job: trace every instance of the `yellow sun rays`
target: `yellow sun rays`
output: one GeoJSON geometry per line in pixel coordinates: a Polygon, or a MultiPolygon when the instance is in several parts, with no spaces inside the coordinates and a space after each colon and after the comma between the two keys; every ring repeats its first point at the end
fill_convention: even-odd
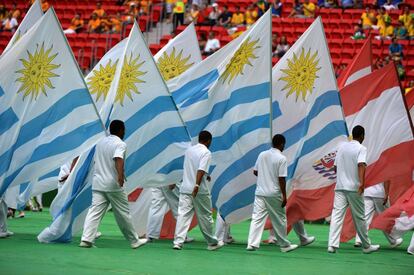
{"type": "Polygon", "coordinates": [[[194,63],[187,64],[192,55],[188,55],[185,59],[182,55],[183,55],[183,50],[181,50],[176,56],[176,49],[174,46],[173,49],[170,55],[168,55],[165,51],[163,54],[159,59],[158,62],[158,66],[165,81],[166,80],[167,81],[175,77],[176,77],[184,72],[194,64],[194,63]]]}
{"type": "Polygon", "coordinates": [[[113,64],[111,58],[108,63],[104,66],[100,65],[98,69],[93,71],[93,74],[89,80],[87,84],[91,93],[92,94],[96,94],[97,98],[96,99],[98,102],[101,97],[105,100],[111,85],[112,81],[114,77],[118,60],[116,60],[113,64]]]}
{"type": "Polygon", "coordinates": [[[288,90],[286,97],[288,97],[293,94],[297,95],[296,96],[296,101],[301,97],[304,102],[308,94],[312,93],[314,87],[314,83],[317,77],[318,79],[317,72],[322,68],[318,67],[319,59],[317,59],[318,53],[316,50],[311,56],[311,52],[310,48],[305,54],[305,50],[303,47],[299,57],[293,52],[293,58],[287,60],[288,68],[280,70],[286,75],[278,79],[285,82],[286,84],[282,89],[282,91],[288,90]]]}
{"type": "Polygon", "coordinates": [[[256,45],[259,41],[259,39],[251,41],[249,36],[246,41],[242,43],[238,50],[235,53],[227,65],[225,70],[221,77],[224,84],[228,79],[228,84],[239,75],[243,75],[243,70],[246,65],[253,66],[250,59],[255,59],[259,58],[254,54],[254,51],[261,47],[256,45]]]}
{"type": "Polygon", "coordinates": [[[40,93],[42,93],[47,96],[46,90],[55,88],[52,83],[51,80],[52,77],[60,77],[56,74],[53,71],[61,66],[60,64],[58,65],[51,63],[56,57],[59,53],[51,54],[53,46],[45,51],[44,43],[42,43],[42,46],[37,48],[34,54],[27,51],[28,57],[27,59],[20,59],[23,66],[23,68],[15,72],[21,76],[16,79],[16,82],[22,83],[18,90],[18,93],[23,92],[23,101],[30,94],[32,100],[36,100],[40,93]]]}
{"type": "Polygon", "coordinates": [[[131,52],[129,59],[126,56],[122,68],[116,96],[115,102],[119,102],[122,106],[126,95],[133,102],[132,92],[139,94],[138,87],[137,89],[136,84],[141,83],[145,83],[145,81],[139,78],[143,75],[147,73],[139,70],[141,66],[146,62],[144,60],[139,64],[140,55],[134,59],[131,52]]]}

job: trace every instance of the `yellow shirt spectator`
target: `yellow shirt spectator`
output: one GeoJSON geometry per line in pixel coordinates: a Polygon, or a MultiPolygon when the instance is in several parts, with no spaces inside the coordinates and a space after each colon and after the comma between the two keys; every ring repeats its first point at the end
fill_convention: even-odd
{"type": "Polygon", "coordinates": [[[377,22],[377,26],[381,28],[384,28],[385,27],[385,23],[388,19],[389,22],[391,22],[391,17],[387,14],[385,14],[383,15],[380,14],[376,16],[377,22]]]}
{"type": "Polygon", "coordinates": [[[412,21],[412,17],[411,14],[404,14],[399,16],[399,21],[403,21],[404,22],[404,26],[408,29],[409,29],[412,21]]]}
{"type": "Polygon", "coordinates": [[[388,26],[387,26],[383,28],[381,28],[379,32],[380,32],[380,36],[385,37],[389,36],[389,37],[393,36],[394,31],[394,27],[390,25],[388,26]]]}
{"type": "Polygon", "coordinates": [[[88,28],[89,32],[93,32],[97,30],[101,23],[101,20],[98,18],[94,19],[90,19],[88,23],[88,28]]]}
{"type": "Polygon", "coordinates": [[[185,5],[183,1],[177,1],[175,4],[175,6],[173,10],[174,13],[184,13],[185,11],[185,5]]]}
{"type": "Polygon", "coordinates": [[[77,31],[76,30],[83,27],[84,23],[85,22],[81,19],[74,18],[71,20],[71,24],[69,28],[70,29],[77,31]]]}
{"type": "Polygon", "coordinates": [[[244,23],[244,14],[240,12],[238,13],[233,13],[231,21],[232,26],[233,25],[240,25],[244,23]]]}
{"type": "Polygon", "coordinates": [[[247,25],[251,25],[255,23],[257,19],[258,15],[257,11],[255,10],[247,10],[245,13],[245,20],[247,25]]]}
{"type": "Polygon", "coordinates": [[[303,8],[304,16],[312,18],[315,16],[315,12],[316,8],[315,4],[311,2],[307,3],[305,3],[303,4],[303,8]]]}
{"type": "Polygon", "coordinates": [[[361,17],[363,27],[365,26],[369,26],[369,27],[373,25],[372,19],[375,18],[374,13],[370,12],[371,13],[364,12],[361,17]]]}

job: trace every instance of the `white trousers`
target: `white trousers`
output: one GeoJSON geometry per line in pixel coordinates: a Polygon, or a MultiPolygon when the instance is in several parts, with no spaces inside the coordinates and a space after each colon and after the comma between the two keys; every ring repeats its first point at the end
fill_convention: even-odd
{"type": "Polygon", "coordinates": [[[255,196],[253,212],[250,227],[248,241],[248,245],[257,248],[259,248],[262,235],[267,217],[269,216],[271,221],[275,236],[281,248],[282,247],[286,247],[291,244],[287,238],[287,224],[286,213],[285,209],[281,207],[282,201],[282,197],[281,195],[277,197],[273,197],[255,196]]]}
{"type": "Polygon", "coordinates": [[[172,211],[174,218],[177,219],[178,213],[179,191],[177,187],[172,190],[167,186],[162,187],[151,188],[152,198],[148,216],[147,229],[147,237],[157,239],[159,238],[165,214],[168,210],[168,207],[172,211]]]}
{"type": "Polygon", "coordinates": [[[88,211],[86,218],[82,237],[82,241],[94,242],[99,225],[110,204],[111,204],[116,221],[125,238],[132,244],[138,242],[138,236],[132,224],[126,192],[103,192],[94,190],[92,194],[92,204],[88,211]]]}
{"type": "MultiPolygon", "coordinates": [[[[373,218],[375,213],[379,213],[377,214],[384,212],[388,207],[388,203],[387,205],[383,205],[383,203],[384,199],[380,198],[368,197],[364,197],[365,213],[365,217],[367,229],[368,230],[373,218]]],[[[396,240],[384,231],[384,235],[389,242],[390,244],[394,244],[396,240]]],[[[357,243],[361,243],[361,241],[357,233],[356,235],[355,242],[357,243]]]]}
{"type": "Polygon", "coordinates": [[[365,219],[364,208],[364,202],[363,197],[356,192],[337,190],[335,192],[334,203],[331,218],[330,228],[329,235],[329,242],[328,246],[339,248],[340,239],[340,235],[342,228],[347,208],[350,206],[353,220],[358,236],[359,235],[363,247],[366,248],[370,246],[370,242],[368,236],[368,232],[365,219]]]}
{"type": "MultiPolygon", "coordinates": [[[[308,235],[304,226],[304,221],[302,220],[299,221],[292,225],[292,227],[297,236],[300,240],[302,242],[306,241],[308,239],[308,235]]],[[[269,232],[269,240],[276,240],[275,234],[273,229],[270,229],[269,232]]]]}
{"type": "Polygon", "coordinates": [[[213,226],[212,209],[211,196],[208,194],[198,194],[195,198],[190,194],[186,194],[180,193],[179,199],[178,214],[174,240],[174,245],[183,245],[193,217],[194,213],[195,212],[200,229],[205,239],[209,245],[214,245],[218,243],[216,238],[213,233],[213,226]]]}
{"type": "Polygon", "coordinates": [[[7,205],[3,199],[3,198],[0,197],[0,233],[6,233],[7,231],[7,212],[8,208],[7,205]]]}
{"type": "Polygon", "coordinates": [[[217,213],[216,226],[216,228],[215,235],[218,241],[223,241],[223,242],[227,241],[230,237],[231,236],[230,231],[230,225],[225,222],[222,218],[219,213],[217,213]]]}

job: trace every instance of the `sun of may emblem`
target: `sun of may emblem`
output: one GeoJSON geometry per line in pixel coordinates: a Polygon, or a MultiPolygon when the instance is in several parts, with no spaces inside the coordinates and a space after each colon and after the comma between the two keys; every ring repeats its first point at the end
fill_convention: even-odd
{"type": "Polygon", "coordinates": [[[52,85],[51,78],[60,76],[53,72],[56,69],[60,67],[61,65],[54,64],[52,63],[58,54],[59,53],[51,54],[53,47],[52,45],[48,50],[45,50],[44,43],[39,50],[39,45],[35,52],[31,53],[27,50],[28,58],[26,59],[20,59],[23,66],[23,68],[15,72],[20,75],[15,81],[22,83],[18,90],[18,93],[23,92],[23,101],[30,94],[32,99],[36,100],[40,93],[42,93],[47,96],[46,90],[56,88],[52,85]]]}
{"type": "Polygon", "coordinates": [[[278,79],[287,83],[282,89],[281,91],[288,90],[286,97],[290,96],[292,94],[296,93],[296,102],[300,95],[305,102],[307,94],[312,92],[316,78],[318,78],[317,73],[320,69],[320,67],[318,67],[319,59],[317,59],[318,55],[317,51],[311,55],[311,50],[309,49],[306,54],[303,47],[299,57],[294,53],[293,55],[293,59],[288,59],[288,68],[280,70],[286,75],[278,79]]]}
{"type": "Polygon", "coordinates": [[[115,100],[116,102],[120,102],[121,105],[123,105],[125,95],[129,97],[131,101],[133,101],[132,92],[139,94],[136,84],[141,83],[145,83],[145,81],[139,78],[143,75],[147,73],[139,70],[141,66],[146,62],[144,60],[139,64],[140,55],[134,59],[131,52],[129,59],[126,56],[123,64],[117,92],[115,100]]]}
{"type": "Polygon", "coordinates": [[[249,36],[246,41],[243,42],[239,48],[232,57],[230,61],[226,66],[225,70],[221,77],[224,83],[227,79],[229,85],[234,78],[235,78],[239,75],[243,75],[243,70],[245,65],[253,66],[250,59],[255,59],[259,58],[254,54],[254,51],[261,47],[256,45],[259,41],[259,39],[251,41],[249,36]]]}
{"type": "Polygon", "coordinates": [[[176,77],[184,72],[194,64],[194,63],[187,64],[187,63],[191,57],[191,55],[186,56],[188,57],[183,57],[183,50],[181,50],[176,56],[176,50],[174,46],[173,49],[170,55],[168,55],[165,51],[161,56],[158,61],[158,66],[164,79],[167,81],[175,77],[176,77]]]}
{"type": "Polygon", "coordinates": [[[104,66],[100,65],[98,69],[94,70],[92,75],[87,84],[90,90],[91,94],[96,94],[97,97],[96,100],[97,101],[102,97],[104,101],[106,98],[115,74],[116,67],[118,62],[118,60],[113,64],[111,59],[109,62],[104,66]]]}

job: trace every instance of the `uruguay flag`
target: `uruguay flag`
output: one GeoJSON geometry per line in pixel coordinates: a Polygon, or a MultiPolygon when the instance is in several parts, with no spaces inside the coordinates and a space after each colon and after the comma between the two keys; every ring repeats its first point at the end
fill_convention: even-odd
{"type": "Polygon", "coordinates": [[[332,205],[333,184],[336,179],[336,175],[332,168],[337,146],[341,142],[347,140],[347,131],[335,78],[321,20],[319,16],[314,22],[275,66],[272,73],[273,85],[272,99],[273,103],[273,113],[272,134],[284,134],[286,141],[284,153],[288,160],[288,175],[290,196],[288,200],[287,211],[289,225],[301,219],[313,220],[329,216],[332,205]]]}
{"type": "Polygon", "coordinates": [[[271,15],[268,11],[261,19],[246,32],[223,48],[169,83],[173,97],[178,106],[192,138],[196,140],[200,131],[205,129],[211,132],[213,136],[212,144],[210,149],[213,154],[213,165],[214,169],[211,173],[212,182],[210,187],[213,203],[227,223],[238,222],[251,216],[256,180],[253,174],[253,167],[259,153],[269,148],[270,136],[271,48],[271,15]]]}
{"type": "Polygon", "coordinates": [[[53,9],[50,9],[35,26],[17,42],[15,46],[3,55],[0,61],[0,116],[1,123],[0,128],[0,197],[9,186],[21,184],[36,179],[88,149],[100,138],[104,136],[104,129],[79,69],[59,24],[53,9]]]}
{"type": "MultiPolygon", "coordinates": [[[[114,76],[107,95],[101,94],[105,99],[101,109],[101,114],[104,119],[109,113],[108,122],[117,119],[124,121],[126,128],[125,142],[127,143],[127,154],[125,162],[125,173],[128,180],[125,186],[127,194],[139,187],[146,187],[166,185],[181,179],[183,155],[190,142],[190,138],[182,121],[160,73],[137,25],[134,24],[123,53],[117,64],[114,76]]],[[[92,188],[90,178],[93,171],[93,163],[94,148],[81,156],[73,171],[63,186],[62,192],[56,197],[51,208],[51,213],[54,219],[53,223],[38,236],[39,242],[69,242],[74,234],[79,232],[82,228],[87,211],[91,203],[92,188]]]]}
{"type": "Polygon", "coordinates": [[[28,11],[14,34],[6,47],[3,52],[3,54],[11,48],[28,30],[40,20],[43,15],[43,13],[41,5],[40,0],[36,0],[32,5],[28,11]]]}

